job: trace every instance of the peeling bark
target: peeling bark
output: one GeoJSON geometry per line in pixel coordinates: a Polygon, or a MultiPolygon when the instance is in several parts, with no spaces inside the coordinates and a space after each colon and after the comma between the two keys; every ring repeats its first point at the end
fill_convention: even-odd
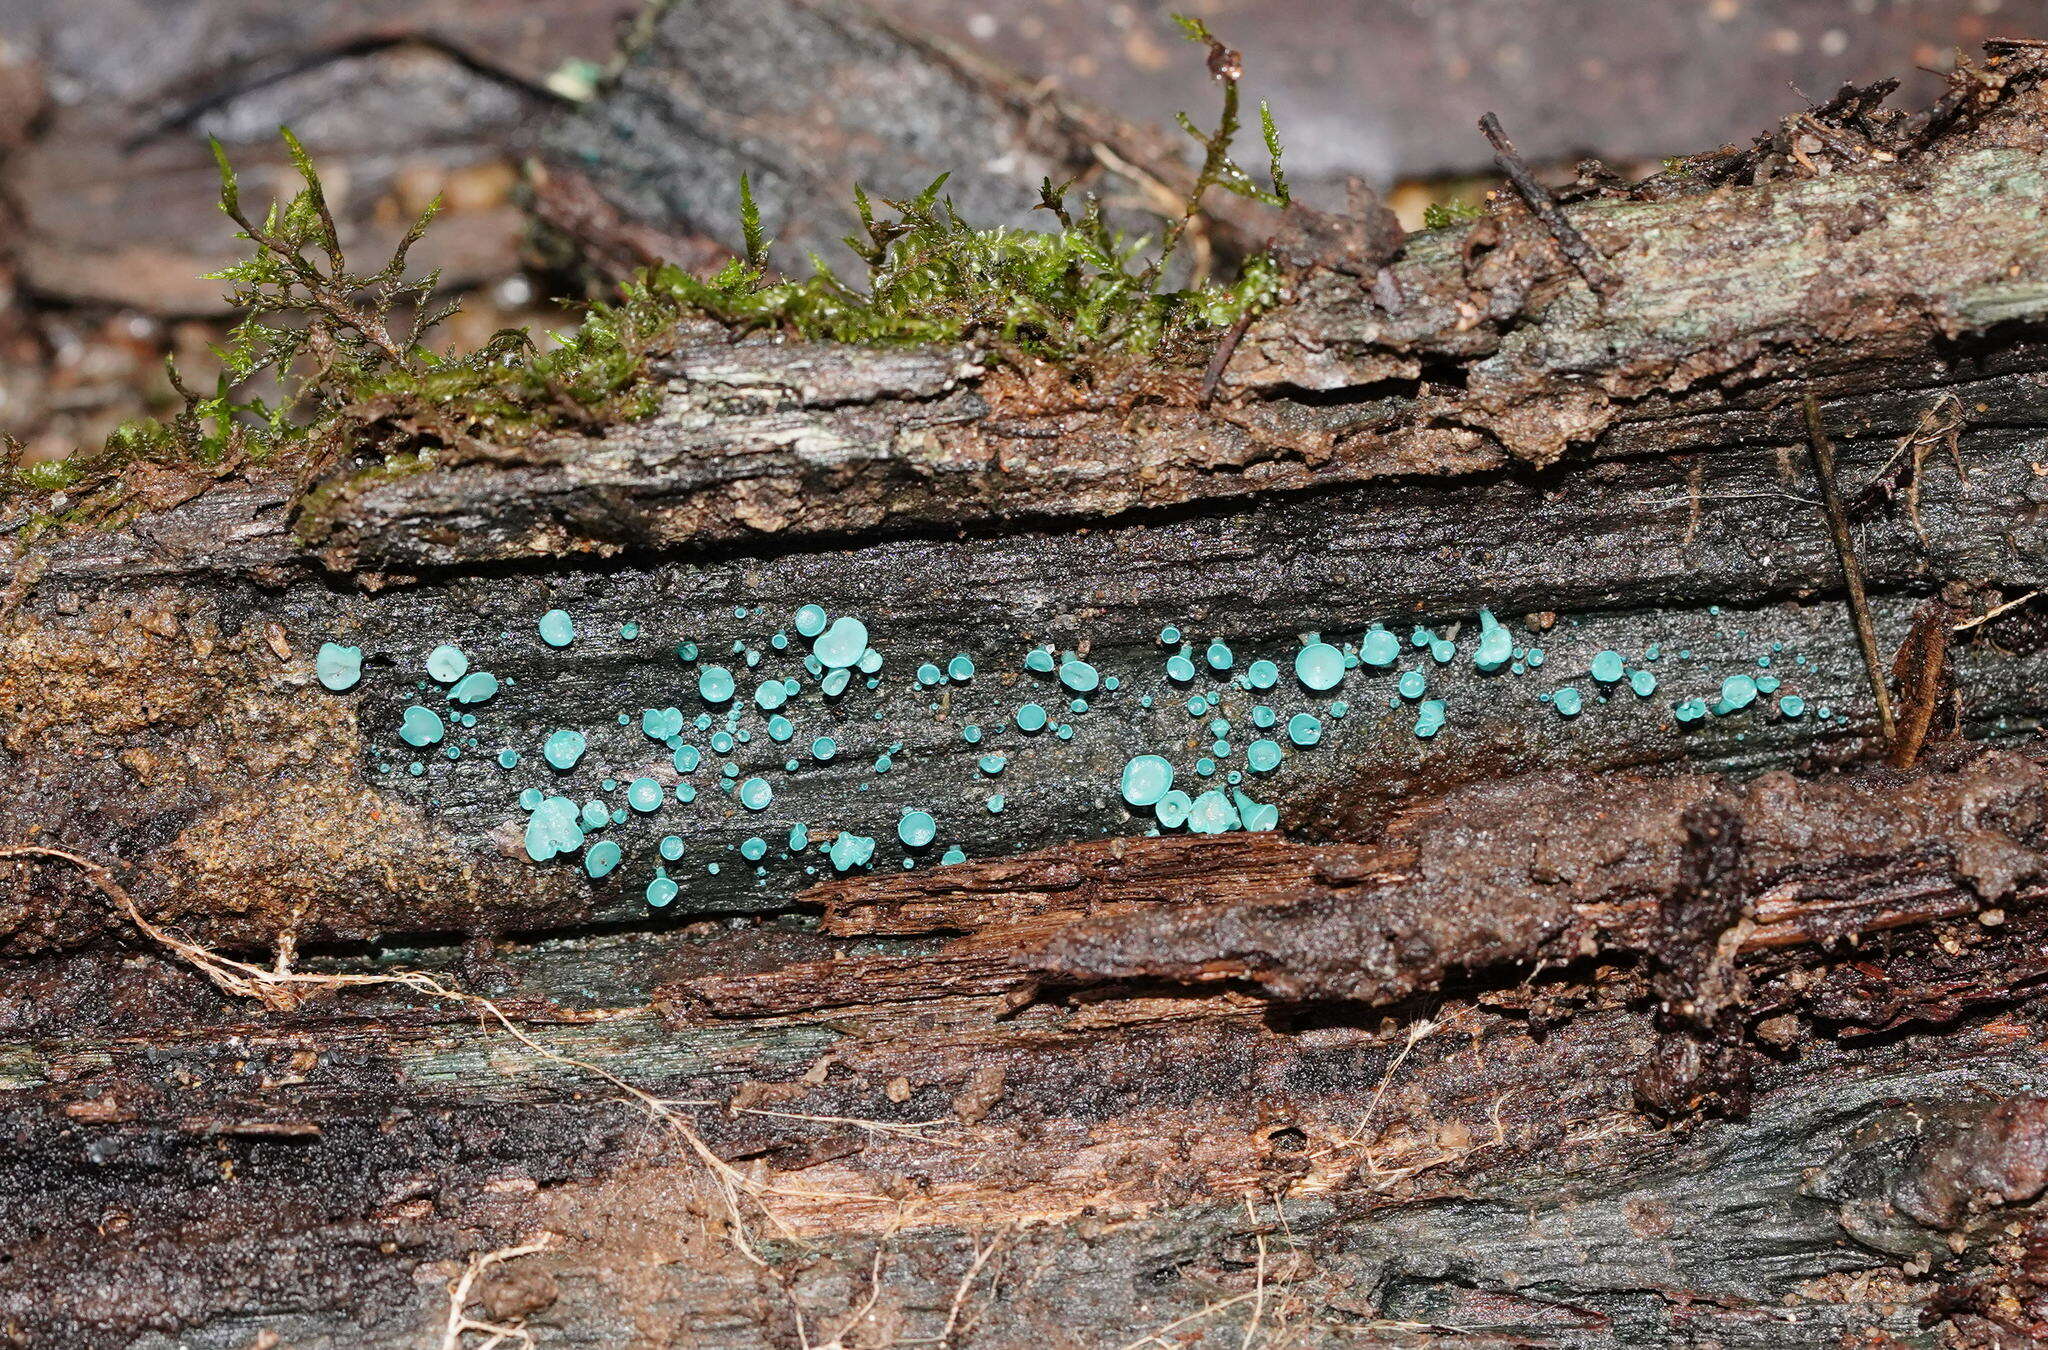
{"type": "MultiPolygon", "coordinates": [[[[262,471],[163,496],[120,527],[18,545],[0,616],[0,836],[103,859],[154,924],[315,975],[425,970],[465,1000],[352,984],[276,1009],[241,1004],[129,930],[87,873],[50,858],[0,872],[1,1337],[29,1346],[420,1345],[449,1325],[449,1285],[471,1269],[464,1308],[559,1344],[1023,1346],[1486,1343],[2011,1344],[2041,1327],[2044,868],[2043,635],[2025,608],[1960,633],[1951,621],[2044,580],[2040,95],[2014,80],[2002,96],[1895,131],[1921,148],[1801,180],[1766,146],[1728,186],[1665,184],[1564,206],[1622,279],[1601,307],[1534,221],[1514,214],[1409,242],[1392,313],[1363,276],[1314,268],[1250,331],[1205,408],[1200,357],[1064,375],[985,366],[969,351],[864,352],[686,332],[661,359],[665,411],[649,423],[444,459],[409,478],[296,487],[262,471]],[[500,778],[383,771],[422,639],[457,642],[503,679],[492,735],[527,746],[575,712],[675,703],[674,641],[714,634],[737,605],[780,616],[809,601],[863,615],[892,653],[972,652],[984,672],[934,719],[931,691],[890,691],[825,718],[864,753],[788,778],[776,817],[866,829],[944,797],[970,863],[815,884],[798,869],[694,875],[673,909],[652,918],[632,883],[522,861],[500,778]],[[1563,718],[1460,660],[1431,677],[1459,719],[1424,741],[1409,709],[1361,705],[1273,781],[1279,834],[1156,838],[1114,796],[1127,757],[1188,733],[1185,711],[1104,700],[1084,736],[1018,747],[999,818],[960,796],[975,756],[952,722],[999,724],[1033,687],[1011,669],[1025,645],[1080,646],[1105,670],[1154,667],[1162,623],[1225,634],[1247,656],[1376,620],[1451,624],[1488,605],[1572,678],[1603,648],[1685,649],[1654,700],[1616,692],[1597,717],[1563,718]],[[1885,647],[1917,634],[1899,674],[1925,748],[1885,768],[1797,407],[1821,397],[1846,487],[1881,481],[1936,405],[1961,407],[1954,462],[1918,465],[1912,511],[1880,494],[1852,524],[1885,647]],[[1671,702],[1775,640],[1811,659],[1804,689],[1840,715],[1675,723],[1671,702]],[[312,682],[311,652],[331,638],[362,646],[375,678],[339,697],[312,682]],[[546,653],[527,634],[558,604],[584,624],[575,649],[546,653]],[[712,1176],[725,1177],[758,1261],[735,1247],[712,1176]],[[878,778],[854,733],[905,748],[878,778]]],[[[717,804],[691,819],[691,847],[715,858],[763,820],[717,804]]]]}

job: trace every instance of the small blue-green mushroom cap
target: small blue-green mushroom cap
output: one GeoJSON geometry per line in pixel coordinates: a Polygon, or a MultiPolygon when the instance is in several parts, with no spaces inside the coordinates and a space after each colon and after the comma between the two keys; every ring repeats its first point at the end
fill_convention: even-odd
{"type": "Polygon", "coordinates": [[[588,746],[583,734],[572,729],[559,729],[551,734],[543,744],[543,756],[550,765],[558,770],[570,770],[580,759],[588,746]]]}
{"type": "Polygon", "coordinates": [[[1381,668],[1391,665],[1399,657],[1401,646],[1398,637],[1385,629],[1376,627],[1365,633],[1360,645],[1359,656],[1362,663],[1381,668]]]}
{"type": "Polygon", "coordinates": [[[406,708],[399,731],[400,738],[410,746],[423,747],[439,743],[445,734],[445,725],[441,717],[432,710],[419,705],[413,705],[406,708]]]}
{"type": "Polygon", "coordinates": [[[1134,757],[1127,762],[1122,772],[1120,785],[1123,799],[1133,807],[1155,806],[1173,785],[1174,770],[1170,762],[1158,755],[1145,754],[1134,757]]]}
{"type": "Polygon", "coordinates": [[[468,657],[460,648],[450,644],[442,644],[433,649],[426,660],[426,668],[430,677],[439,683],[450,684],[460,679],[469,669],[468,657]]]}
{"type": "Polygon", "coordinates": [[[877,843],[873,838],[843,831],[832,843],[827,854],[835,870],[842,872],[864,865],[872,858],[877,843]]]}
{"type": "Polygon", "coordinates": [[[582,847],[585,836],[581,826],[579,808],[567,797],[551,796],[543,799],[532,811],[524,835],[524,846],[529,857],[536,862],[544,862],[562,854],[573,852],[582,847]]]}
{"type": "Polygon", "coordinates": [[[573,642],[575,635],[573,619],[562,609],[553,609],[543,615],[538,624],[539,635],[545,643],[556,648],[566,647],[573,642]]]}
{"type": "Polygon", "coordinates": [[[707,702],[715,704],[724,703],[732,698],[735,687],[734,678],[730,670],[722,666],[710,665],[702,668],[698,681],[699,695],[707,702]]]}
{"type": "Polygon", "coordinates": [[[1305,646],[1296,654],[1295,671],[1298,680],[1310,690],[1321,692],[1336,687],[1342,680],[1345,666],[1342,652],[1330,643],[1316,642],[1305,646]]]}
{"type": "Polygon", "coordinates": [[[1235,828],[1241,823],[1237,810],[1222,790],[1211,790],[1203,793],[1193,801],[1186,822],[1190,831],[1200,834],[1219,834],[1235,828]]]}
{"type": "Polygon", "coordinates": [[[1232,796],[1243,829],[1252,832],[1270,831],[1277,828],[1279,815],[1277,806],[1254,801],[1241,792],[1233,791],[1232,796]]]}
{"type": "Polygon", "coordinates": [[[587,875],[593,879],[602,879],[617,867],[622,857],[622,850],[618,844],[610,840],[603,840],[592,846],[585,852],[584,867],[587,875]]]}
{"type": "Polygon", "coordinates": [[[320,684],[328,690],[338,692],[349,689],[359,682],[361,673],[362,653],[360,648],[328,642],[322,644],[315,657],[315,674],[320,684]]]}
{"type": "Polygon", "coordinates": [[[1734,675],[1725,679],[1721,685],[1720,702],[1716,712],[1735,711],[1749,706],[1757,698],[1758,690],[1756,681],[1748,675],[1734,675]]]}
{"type": "Polygon", "coordinates": [[[1512,656],[1512,639],[1509,633],[1488,610],[1482,609],[1479,614],[1481,633],[1474,659],[1475,666],[1482,671],[1491,672],[1507,664],[1512,656]]]}
{"type": "Polygon", "coordinates": [[[826,668],[836,670],[856,666],[868,649],[869,635],[864,623],[850,616],[841,616],[830,624],[813,642],[813,653],[826,668]]]}

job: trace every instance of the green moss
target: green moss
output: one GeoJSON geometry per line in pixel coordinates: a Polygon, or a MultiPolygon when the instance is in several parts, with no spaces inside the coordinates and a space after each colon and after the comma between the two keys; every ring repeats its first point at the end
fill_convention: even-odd
{"type": "MultiPolygon", "coordinates": [[[[30,491],[55,494],[74,486],[82,476],[82,466],[73,459],[44,461],[18,469],[17,476],[22,485],[30,491]]],[[[9,447],[10,453],[20,453],[12,447],[9,447]]]]}
{"type": "Polygon", "coordinates": [[[857,186],[854,203],[859,230],[843,241],[865,266],[866,277],[849,282],[814,256],[805,278],[775,277],[748,182],[741,181],[742,256],[708,278],[668,265],[646,273],[628,293],[641,306],[669,304],[741,329],[776,329],[812,339],[862,344],[981,341],[1003,354],[1064,361],[1106,352],[1147,353],[1181,338],[1215,334],[1276,301],[1281,283],[1278,265],[1264,255],[1251,258],[1231,283],[1180,291],[1161,290],[1162,277],[1210,190],[1218,189],[1283,207],[1289,200],[1278,133],[1266,106],[1259,109],[1272,186],[1261,189],[1231,157],[1238,121],[1240,58],[1215,39],[1199,20],[1174,15],[1187,38],[1208,47],[1208,67],[1224,91],[1215,129],[1204,132],[1183,114],[1178,122],[1203,150],[1202,163],[1178,217],[1168,220],[1159,239],[1130,239],[1109,228],[1096,198],[1072,210],[1067,187],[1042,182],[1039,204],[1059,225],[1045,232],[973,226],[941,195],[945,174],[912,199],[873,201],[857,186]]]}
{"type": "Polygon", "coordinates": [[[1140,247],[1084,228],[1048,233],[973,228],[928,193],[912,202],[888,203],[906,214],[870,227],[881,234],[901,225],[900,234],[878,250],[863,285],[848,284],[819,261],[808,278],[777,281],[737,260],[706,279],[669,264],[651,271],[638,284],[645,295],[736,328],[783,330],[810,339],[872,345],[981,341],[1008,355],[1061,360],[1108,352],[1151,352],[1176,338],[1221,332],[1243,315],[1272,305],[1280,289],[1279,268],[1268,258],[1251,259],[1234,285],[1155,293],[1137,262],[1140,247]]]}
{"type": "Polygon", "coordinates": [[[222,208],[252,245],[250,257],[212,276],[229,283],[228,300],[244,314],[217,352],[223,366],[210,393],[195,392],[168,363],[167,374],[183,405],[171,417],[124,423],[97,450],[18,469],[18,448],[0,446],[0,506],[21,521],[19,536],[119,525],[140,510],[129,470],[143,463],[198,477],[213,477],[268,464],[311,478],[344,456],[374,460],[369,468],[326,484],[303,503],[316,512],[359,486],[419,472],[433,463],[438,449],[470,439],[512,439],[572,424],[596,424],[648,415],[656,403],[643,375],[647,351],[686,315],[676,300],[643,286],[627,288],[617,304],[592,306],[581,325],[540,351],[523,330],[504,330],[476,351],[444,357],[427,349],[423,338],[456,308],[433,300],[437,274],[407,277],[406,257],[436,214],[430,205],[380,270],[356,273],[343,255],[315,165],[289,130],[282,131],[302,185],[290,201],[272,206],[259,220],[244,211],[235,173],[218,145],[222,208]],[[256,377],[268,375],[283,391],[274,403],[241,393],[256,377]]]}
{"type": "Polygon", "coordinates": [[[649,356],[693,318],[858,345],[976,341],[996,359],[1078,360],[1098,355],[1143,355],[1207,341],[1278,300],[1283,280],[1277,262],[1253,256],[1230,282],[1171,291],[1161,285],[1183,236],[1213,189],[1285,206],[1289,196],[1271,113],[1259,107],[1271,186],[1259,187],[1230,155],[1238,129],[1240,61],[1198,21],[1175,16],[1187,38],[1208,47],[1208,69],[1222,87],[1222,109],[1212,130],[1178,119],[1203,153],[1179,217],[1166,221],[1158,239],[1128,239],[1109,228],[1094,197],[1071,208],[1067,187],[1041,183],[1041,202],[1057,229],[980,228],[959,217],[939,178],[915,198],[874,203],[856,187],[857,232],[846,239],[867,273],[849,282],[813,257],[808,277],[775,275],[749,182],[741,178],[742,255],[708,278],[669,264],[647,270],[542,348],[523,330],[503,330],[476,351],[440,356],[423,339],[457,307],[434,299],[438,273],[407,276],[407,255],[432,223],[439,201],[422,213],[388,260],[373,273],[350,269],[314,162],[288,129],[281,130],[299,179],[298,191],[257,218],[244,209],[235,171],[217,142],[221,207],[251,246],[249,257],[216,274],[243,317],[217,352],[223,366],[211,392],[199,393],[166,367],[183,406],[169,418],[124,424],[98,451],[24,468],[0,446],[0,509],[25,522],[18,534],[118,525],[141,509],[129,469],[144,463],[211,478],[266,464],[323,484],[299,504],[302,535],[360,488],[427,469],[446,447],[513,440],[567,427],[598,427],[653,414],[658,392],[646,376],[649,356]],[[260,375],[283,390],[274,403],[243,392],[260,375]],[[367,460],[371,467],[336,477],[339,464],[367,460]]]}
{"type": "Polygon", "coordinates": [[[329,516],[346,500],[367,489],[424,473],[433,467],[437,457],[431,449],[415,452],[399,452],[351,473],[335,476],[309,490],[301,500],[296,533],[303,542],[317,534],[317,524],[329,516]]]}
{"type": "Polygon", "coordinates": [[[1424,227],[1428,229],[1439,229],[1476,220],[1484,213],[1481,207],[1463,200],[1454,200],[1448,202],[1428,204],[1424,209],[1423,218],[1424,227]]]}

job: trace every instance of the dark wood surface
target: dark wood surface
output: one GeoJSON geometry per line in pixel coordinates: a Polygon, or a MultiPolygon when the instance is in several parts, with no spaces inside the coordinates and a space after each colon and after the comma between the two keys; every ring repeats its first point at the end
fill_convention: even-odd
{"type": "MultiPolygon", "coordinates": [[[[0,843],[64,850],[0,864],[0,1333],[25,1346],[478,1346],[487,1335],[449,1324],[451,1282],[481,1265],[459,1308],[552,1345],[1085,1347],[1412,1344],[2019,1345],[2039,1333],[2048,1086],[2043,1070],[2043,634],[2025,607],[1954,637],[1930,749],[1909,770],[1885,766],[1797,411],[1816,394],[1850,485],[1871,483],[1916,431],[1934,437],[1917,492],[1859,510],[1854,529],[1884,646],[2041,584],[2041,95],[2016,79],[2003,98],[1881,164],[1591,200],[1566,208],[1623,279],[1604,309],[1527,215],[1411,241],[1391,313],[1359,275],[1313,268],[1249,334],[1212,405],[1196,397],[1203,353],[1140,368],[988,373],[956,352],[859,352],[685,333],[661,360],[664,412],[643,424],[446,460],[399,480],[139,476],[134,518],[90,533],[13,534],[0,616],[0,843]],[[1374,692],[1258,789],[1282,808],[1277,834],[1152,838],[1115,791],[1128,756],[1190,739],[1184,708],[1098,698],[1069,742],[1004,733],[1000,816],[958,730],[1050,694],[1016,660],[1044,641],[1154,690],[1165,623],[1253,659],[1371,623],[1463,625],[1461,655],[1431,678],[1451,720],[1433,740],[1374,692]],[[849,747],[831,766],[777,776],[773,811],[749,814],[716,793],[619,830],[631,861],[602,883],[519,855],[517,788],[489,751],[692,697],[673,644],[770,633],[809,601],[867,618],[887,677],[834,709],[798,700],[799,742],[829,726],[849,747]],[[393,736],[427,649],[445,640],[506,680],[465,758],[410,776],[393,736]],[[884,839],[863,876],[750,871],[728,847],[795,821],[884,839]],[[1816,712],[1673,720],[1776,642],[1816,712]],[[905,871],[888,831],[904,807],[930,808],[970,861],[905,871]],[[1541,671],[1483,676],[1469,660],[1480,605],[1550,657],[1541,671]],[[1594,702],[1593,654],[1655,644],[1659,690],[1594,702]],[[657,912],[640,898],[655,835],[688,834],[684,893],[657,912]],[[364,685],[332,695],[311,677],[324,640],[365,649],[364,685]],[[965,650],[979,673],[944,694],[905,687],[915,664],[965,650]],[[532,628],[554,606],[576,614],[583,636],[557,653],[532,628]],[[1575,720],[1536,699],[1568,685],[1589,695],[1575,720]]],[[[634,726],[593,738],[591,772],[665,758],[634,726]]]]}

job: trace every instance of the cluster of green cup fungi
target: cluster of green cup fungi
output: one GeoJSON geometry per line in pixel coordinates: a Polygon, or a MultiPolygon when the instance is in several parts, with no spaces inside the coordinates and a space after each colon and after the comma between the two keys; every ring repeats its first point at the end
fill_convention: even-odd
{"type": "MultiPolygon", "coordinates": [[[[1458,658],[1457,635],[1417,625],[1406,639],[1376,623],[1353,645],[1305,634],[1287,670],[1268,658],[1244,663],[1221,637],[1199,644],[1170,626],[1162,630],[1164,686],[1209,738],[1187,781],[1164,754],[1139,754],[1126,760],[1116,785],[1124,803],[1148,822],[1147,833],[1181,829],[1200,834],[1272,830],[1278,824],[1278,807],[1255,799],[1244,788],[1323,739],[1326,718],[1343,719],[1351,708],[1341,695],[1285,717],[1266,700],[1295,685],[1317,697],[1341,693],[1348,674],[1358,670],[1395,677],[1387,707],[1415,709],[1414,736],[1429,741],[1447,725],[1447,701],[1429,697],[1429,670],[1458,658]],[[1250,699],[1251,738],[1238,761],[1224,698],[1250,699]]],[[[765,647],[732,643],[740,671],[706,660],[694,641],[676,644],[676,659],[695,668],[695,696],[706,708],[692,718],[675,706],[640,710],[639,730],[668,751],[676,780],[670,785],[649,774],[603,780],[603,791],[624,796],[623,807],[526,788],[520,795],[525,853],[537,864],[580,853],[588,877],[605,878],[624,861],[618,841],[591,837],[611,826],[697,800],[691,774],[722,757],[717,786],[748,813],[764,812],[776,799],[770,770],[744,775],[738,759],[756,732],[744,723],[751,707],[770,743],[787,747],[784,772],[833,761],[842,751],[835,737],[820,734],[799,750],[796,722],[807,692],[819,702],[837,702],[856,680],[879,689],[884,662],[861,619],[805,604],[765,647]],[[807,678],[758,674],[770,652],[795,657],[807,678]],[[750,696],[741,688],[741,675],[756,682],[750,696]]],[[[441,644],[426,656],[420,689],[442,689],[448,713],[415,702],[401,715],[397,738],[416,752],[436,747],[451,761],[462,754],[448,734],[476,728],[476,708],[497,696],[501,682],[454,645],[441,644]]],[[[1127,681],[1101,672],[1079,653],[1038,646],[1021,663],[1058,698],[1020,703],[1006,719],[1021,736],[1072,740],[1091,700],[1118,694],[1127,681]]],[[[1749,670],[1723,679],[1716,702],[1688,697],[1671,709],[1680,723],[1738,712],[1781,687],[1772,667],[1783,646],[1775,643],[1749,670]]],[[[801,859],[812,849],[837,873],[871,865],[879,842],[852,830],[816,830],[800,820],[789,827],[782,856],[801,859]]],[[[1661,649],[1652,644],[1635,663],[1612,649],[1593,654],[1588,669],[1593,700],[1655,694],[1661,649]]],[[[1482,609],[1470,662],[1481,673],[1529,674],[1546,666],[1544,648],[1517,645],[1506,626],[1482,609]]],[[[907,869],[936,844],[941,831],[934,812],[904,806],[894,827],[907,869]]],[[[315,677],[330,691],[350,690],[362,679],[361,649],[328,642],[318,652],[315,677]]],[[[918,666],[909,679],[920,693],[975,680],[976,662],[965,652],[918,666]]],[[[558,776],[578,767],[590,747],[583,731],[561,727],[542,738],[537,753],[558,776]]],[[[680,834],[662,836],[646,899],[657,908],[669,904],[681,889],[666,869],[688,851],[680,834]]],[[[539,618],[536,633],[546,648],[566,649],[578,639],[573,617],[557,608],[539,618]]],[[[1566,684],[1536,696],[1564,718],[1577,718],[1588,704],[1580,688],[1566,684]]],[[[990,747],[975,762],[983,783],[997,785],[1009,757],[990,747]]],[[[755,834],[736,849],[764,877],[769,842],[755,834]]],[[[966,723],[958,735],[976,749],[1008,728],[966,723]]],[[[1789,691],[1776,702],[1781,717],[1804,717],[1805,700],[1789,691]]],[[[904,748],[896,741],[875,758],[874,773],[886,774],[904,748]]],[[[509,746],[494,755],[501,769],[516,770],[524,756],[509,746]]],[[[1005,810],[1005,796],[992,791],[983,804],[992,815],[1005,810]]],[[[938,857],[943,864],[966,860],[955,843],[938,857]]],[[[639,639],[639,624],[625,623],[620,638],[639,639]]],[[[426,766],[414,759],[406,771],[420,777],[426,766]]],[[[1149,710],[1156,700],[1146,692],[1136,702],[1149,710]]]]}

